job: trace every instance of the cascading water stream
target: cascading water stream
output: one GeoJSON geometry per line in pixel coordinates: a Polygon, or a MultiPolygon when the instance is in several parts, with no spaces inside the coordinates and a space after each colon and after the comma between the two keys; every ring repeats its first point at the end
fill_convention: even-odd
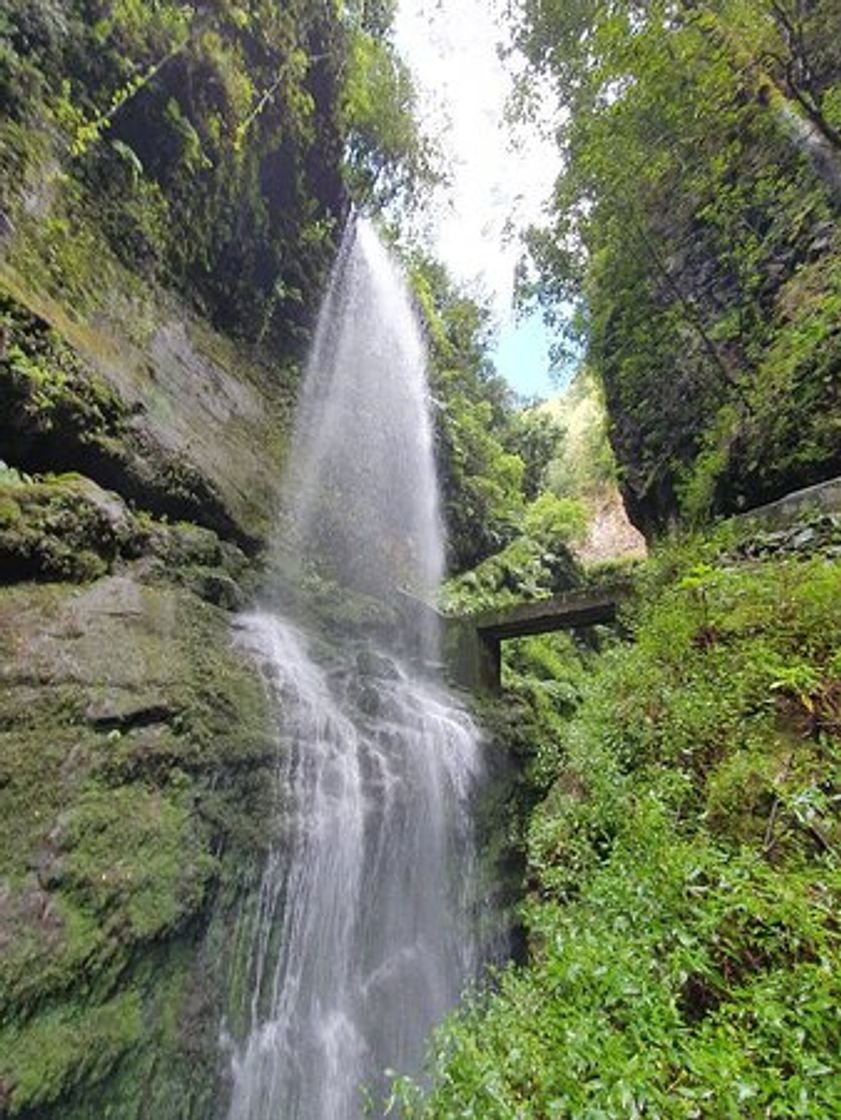
{"type": "MultiPolygon", "coordinates": [[[[433,611],[415,609],[412,642],[393,625],[391,641],[378,637],[379,650],[360,644],[315,657],[316,636],[268,612],[243,619],[246,640],[271,671],[280,714],[278,796],[285,823],[267,858],[250,945],[250,1032],[235,1052],[229,1120],[353,1120],[362,1114],[361,1086],[380,1093],[386,1068],[416,1073],[430,1029],[444,1016],[478,968],[480,952],[474,927],[474,850],[471,803],[482,774],[476,729],[431,673],[438,654],[433,611]]],[[[347,233],[320,317],[297,417],[287,487],[285,544],[296,563],[286,569],[300,585],[312,565],[346,597],[377,601],[378,610],[393,621],[415,598],[433,593],[441,574],[443,550],[427,400],[424,347],[404,281],[368,223],[358,220],[347,233]]]]}

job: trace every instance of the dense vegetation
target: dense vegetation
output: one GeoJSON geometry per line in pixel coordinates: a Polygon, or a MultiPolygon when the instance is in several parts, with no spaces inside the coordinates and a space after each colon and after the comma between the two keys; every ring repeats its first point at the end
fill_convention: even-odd
{"type": "Polygon", "coordinates": [[[527,774],[534,789],[547,791],[526,825],[529,896],[523,910],[531,947],[529,966],[505,970],[492,994],[478,995],[438,1034],[432,1068],[435,1086],[426,1098],[407,1083],[396,1091],[408,1116],[497,1118],[594,1117],[828,1117],[841,1107],[838,908],[841,901],[839,812],[841,722],[840,523],[831,519],[764,537],[731,528],[713,540],[666,547],[638,579],[639,600],[626,620],[634,639],[580,658],[569,643],[550,638],[522,641],[509,657],[507,705],[514,704],[530,744],[527,774]]]}
{"type": "Polygon", "coordinates": [[[839,428],[841,261],[837,219],[841,205],[841,15],[834,0],[786,4],[749,0],[612,5],[525,0],[518,7],[518,39],[540,76],[557,92],[564,169],[556,188],[553,223],[529,237],[536,270],[523,286],[560,325],[574,304],[576,316],[568,332],[586,345],[590,364],[604,385],[625,494],[632,517],[649,532],[661,529],[678,515],[700,519],[778,496],[787,490],[829,476],[841,466],[841,432],[839,428]]]}
{"type": "MultiPolygon", "coordinates": [[[[0,801],[10,825],[0,847],[0,1114],[36,1118],[209,1115],[223,1093],[217,1026],[243,1002],[235,933],[258,881],[274,756],[265,697],[252,665],[227,646],[230,618],[255,589],[303,353],[319,294],[352,200],[394,217],[436,174],[433,148],[414,123],[412,82],[389,37],[394,0],[67,0],[7,0],[0,15],[0,707],[0,801]]],[[[828,1117],[841,1111],[838,932],[841,778],[841,526],[830,517],[771,534],[731,526],[661,547],[637,573],[622,630],[582,644],[556,636],[513,642],[505,651],[503,699],[479,712],[520,768],[492,841],[525,870],[527,953],[444,1024],[431,1057],[431,1089],[395,1086],[406,1117],[828,1117]]],[[[563,166],[549,227],[529,234],[533,266],[522,285],[588,362],[563,409],[523,408],[491,368],[489,316],[416,246],[403,251],[428,338],[439,466],[451,553],[445,605],[460,612],[548,594],[590,578],[568,551],[586,530],[586,506],[617,480],[598,405],[603,399],[629,511],[649,533],[753,504],[841,469],[841,14],[836,0],[610,3],[522,0],[511,6],[519,43],[530,61],[519,103],[525,113],[535,73],[557,91],[563,166]]]]}
{"type": "MultiPolygon", "coordinates": [[[[105,289],[128,289],[135,300],[153,285],[177,290],[219,329],[261,349],[293,396],[297,375],[285,360],[301,357],[330,262],[352,201],[374,211],[404,203],[436,178],[433,146],[414,123],[412,82],[390,39],[393,3],[291,4],[240,3],[72,4],[62,9],[45,1],[7,5],[0,20],[0,165],[4,172],[0,205],[16,285],[52,296],[76,315],[114,315],[105,289]]],[[[487,312],[455,287],[438,264],[411,247],[406,257],[430,342],[440,465],[453,570],[465,570],[511,541],[518,531],[525,502],[538,496],[540,472],[559,437],[548,420],[522,418],[516,399],[489,365],[490,331],[487,312]]],[[[131,311],[129,330],[161,312],[155,306],[131,311]]],[[[19,313],[11,304],[4,320],[8,332],[19,313]]]]}
{"type": "MultiPolygon", "coordinates": [[[[497,554],[526,534],[540,515],[531,507],[542,496],[544,512],[550,497],[547,491],[549,466],[564,444],[564,430],[550,415],[525,407],[494,369],[489,357],[492,339],[488,311],[453,284],[441,266],[415,250],[408,261],[413,288],[426,329],[430,355],[430,382],[435,403],[436,447],[444,515],[447,522],[450,570],[457,574],[497,554]]],[[[581,517],[572,508],[569,513],[577,529],[581,527],[581,517]]]]}
{"type": "MultiPolygon", "coordinates": [[[[13,1],[0,14],[0,162],[4,172],[0,198],[7,235],[33,214],[47,222],[43,234],[57,272],[64,242],[101,236],[128,267],[180,289],[218,325],[255,340],[270,331],[282,349],[308,323],[352,195],[378,205],[430,175],[428,151],[413,122],[411,83],[388,38],[391,5],[302,1],[289,4],[220,0],[195,5],[168,0],[153,3],[13,1]]],[[[53,279],[58,290],[73,290],[72,262],[53,279]]]]}
{"type": "MultiPolygon", "coordinates": [[[[523,298],[537,302],[559,331],[558,346],[586,350],[588,371],[603,391],[628,510],[653,539],[678,522],[707,525],[698,536],[661,540],[653,559],[633,572],[634,595],[618,632],[583,644],[555,636],[519,640],[504,648],[502,704],[483,706],[483,717],[515,751],[522,775],[506,821],[508,843],[525,859],[527,959],[478,989],[438,1033],[430,1052],[431,1089],[397,1081],[391,1108],[417,1118],[809,1117],[820,1120],[841,1110],[838,928],[841,712],[839,519],[816,516],[773,532],[748,522],[709,529],[711,516],[749,507],[838,472],[841,462],[841,246],[836,229],[841,200],[841,13],[834,3],[574,4],[524,0],[514,7],[520,45],[533,63],[519,95],[526,114],[535,71],[557,91],[563,164],[550,226],[530,232],[531,266],[521,276],[523,298]]],[[[461,611],[548,592],[547,563],[575,530],[568,517],[539,522],[542,503],[610,482],[612,466],[594,425],[587,468],[564,446],[543,458],[543,494],[522,521],[523,534],[448,586],[448,601],[461,611]]]]}

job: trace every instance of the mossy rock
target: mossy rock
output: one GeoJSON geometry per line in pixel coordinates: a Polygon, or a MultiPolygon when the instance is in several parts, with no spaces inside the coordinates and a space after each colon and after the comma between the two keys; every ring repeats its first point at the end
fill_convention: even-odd
{"type": "Polygon", "coordinates": [[[234,611],[242,609],[256,587],[256,573],[243,552],[233,543],[222,540],[212,531],[187,523],[168,525],[156,523],[150,538],[150,552],[154,560],[145,578],[157,582],[176,582],[212,604],[234,611]]]}
{"type": "Polygon", "coordinates": [[[143,1029],[141,1001],[137,992],[128,991],[92,1009],[59,1009],[45,1014],[29,1029],[11,1029],[0,1034],[0,1068],[15,1070],[0,1079],[0,1105],[5,1104],[7,1115],[36,1114],[35,1110],[67,1094],[80,1085],[95,1083],[107,1077],[114,1065],[130,1047],[137,1044],[143,1029]]]}
{"type": "Polygon", "coordinates": [[[31,291],[19,275],[0,265],[0,388],[5,404],[0,420],[0,454],[8,464],[32,474],[78,470],[156,517],[196,522],[253,553],[258,550],[274,521],[289,412],[290,385],[276,385],[261,364],[218,340],[212,331],[160,293],[148,292],[155,327],[140,346],[129,339],[130,317],[140,315],[130,300],[112,309],[113,321],[93,325],[79,320],[51,297],[31,291]],[[218,364],[217,353],[225,357],[225,366],[218,364]]]}
{"type": "Polygon", "coordinates": [[[140,555],[146,544],[147,534],[118,496],[105,491],[89,480],[81,478],[66,478],[52,481],[36,482],[0,487],[0,583],[16,582],[25,579],[83,582],[105,575],[119,558],[132,558],[140,555]]]}
{"type": "Polygon", "coordinates": [[[118,1118],[189,1115],[194,1094],[211,1099],[220,1062],[216,1049],[232,935],[242,890],[253,883],[264,849],[273,794],[277,744],[266,689],[257,668],[235,646],[226,614],[182,588],[143,584],[126,572],[97,580],[88,586],[23,584],[0,590],[0,812],[7,824],[0,847],[0,935],[4,948],[0,970],[4,1029],[0,1036],[0,1097],[9,1115],[44,1120],[101,1116],[107,1105],[118,1118]]]}
{"type": "Polygon", "coordinates": [[[80,476],[64,476],[57,478],[0,485],[0,585],[28,580],[85,583],[121,569],[142,558],[137,574],[143,582],[164,585],[179,584],[206,601],[230,611],[241,610],[254,588],[256,576],[247,558],[235,544],[221,540],[213,531],[184,523],[170,525],[132,512],[117,495],[80,476]]]}

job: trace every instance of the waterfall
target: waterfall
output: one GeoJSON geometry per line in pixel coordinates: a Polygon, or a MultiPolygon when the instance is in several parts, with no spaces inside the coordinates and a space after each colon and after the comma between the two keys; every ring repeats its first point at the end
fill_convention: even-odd
{"type": "Polygon", "coordinates": [[[283,528],[286,579],[306,588],[314,573],[340,596],[375,605],[377,639],[327,643],[300,609],[294,622],[267,610],[242,619],[244,639],[269,670],[278,705],[278,813],[283,822],[269,851],[250,939],[248,1033],[234,1051],[230,1120],[355,1120],[363,1114],[363,1088],[376,1098],[386,1087],[386,1070],[417,1073],[430,1029],[447,1013],[477,969],[481,955],[475,930],[475,873],[471,802],[482,776],[475,726],[436,678],[437,638],[431,609],[409,612],[415,641],[406,642],[406,605],[432,595],[442,572],[443,547],[426,391],[424,346],[405,282],[369,224],[358,220],[346,235],[321,312],[296,419],[283,528]]]}
{"type": "Polygon", "coordinates": [[[443,542],[428,404],[425,345],[405,280],[368,222],[359,219],[346,234],[320,315],[297,414],[286,483],[286,545],[299,565],[317,564],[320,572],[345,588],[372,595],[381,603],[393,603],[401,590],[433,597],[443,573],[443,542]]]}

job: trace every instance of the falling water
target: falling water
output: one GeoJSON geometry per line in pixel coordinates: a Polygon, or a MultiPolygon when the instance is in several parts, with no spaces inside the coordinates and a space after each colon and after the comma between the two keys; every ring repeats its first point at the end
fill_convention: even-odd
{"type": "Polygon", "coordinates": [[[297,416],[287,481],[290,543],[299,562],[318,562],[320,570],[344,587],[372,595],[381,602],[393,603],[403,590],[431,598],[435,593],[443,572],[443,544],[427,393],[425,348],[405,280],[369,224],[360,219],[346,236],[321,313],[297,416]]]}
{"type": "MultiPolygon", "coordinates": [[[[452,1006],[478,966],[478,942],[472,930],[473,841],[470,807],[481,774],[476,730],[428,668],[437,656],[431,610],[418,610],[413,617],[417,633],[412,660],[397,627],[378,650],[360,640],[328,651],[316,634],[267,612],[244,619],[245,639],[271,670],[280,714],[279,810],[287,821],[270,852],[261,885],[250,952],[250,1031],[235,1053],[229,1120],[354,1120],[362,1114],[362,1086],[376,1095],[384,1089],[385,1069],[417,1073],[429,1031],[452,1006]]],[[[386,615],[433,592],[442,570],[442,541],[426,394],[424,348],[404,281],[369,225],[360,221],[346,235],[321,315],[295,426],[284,537],[296,557],[299,582],[314,565],[346,597],[373,597],[386,615]]]]}

